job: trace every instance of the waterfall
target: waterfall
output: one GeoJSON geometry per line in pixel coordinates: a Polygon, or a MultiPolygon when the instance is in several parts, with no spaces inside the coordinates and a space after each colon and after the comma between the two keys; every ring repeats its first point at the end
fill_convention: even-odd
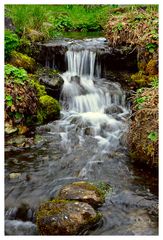
{"type": "Polygon", "coordinates": [[[95,69],[95,66],[96,52],[95,52],[88,50],[75,51],[73,50],[68,50],[66,53],[66,57],[68,64],[68,71],[72,73],[73,75],[84,76],[82,75],[87,75],[91,78],[93,78],[95,69]]]}
{"type": "MultiPolygon", "coordinates": [[[[100,149],[98,153],[102,154],[111,151],[119,146],[121,137],[127,128],[125,117],[128,113],[125,102],[125,92],[123,91],[118,83],[114,83],[100,77],[100,65],[98,65],[97,56],[97,50],[95,47],[91,48],[91,43],[89,47],[74,45],[71,46],[66,53],[66,58],[68,69],[61,75],[64,81],[61,97],[61,103],[63,107],[63,124],[67,125],[75,123],[75,128],[78,129],[80,140],[84,141],[84,135],[89,133],[91,135],[98,141],[100,149]]],[[[66,133],[68,146],[70,152],[70,142],[66,133]]],[[[65,145],[65,138],[64,143],[65,145]]]]}

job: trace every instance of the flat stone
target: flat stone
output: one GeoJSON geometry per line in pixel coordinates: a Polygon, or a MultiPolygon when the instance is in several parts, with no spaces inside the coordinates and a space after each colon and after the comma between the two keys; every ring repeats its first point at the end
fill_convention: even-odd
{"type": "Polygon", "coordinates": [[[49,201],[41,205],[38,210],[36,214],[36,220],[40,235],[75,235],[80,234],[80,232],[89,228],[93,225],[100,219],[101,215],[94,210],[89,204],[81,202],[76,201],[58,200],[52,200],[54,201],[49,201]]]}
{"type": "Polygon", "coordinates": [[[94,207],[97,207],[101,205],[104,201],[104,195],[102,191],[92,184],[87,182],[82,181],[80,182],[75,182],[67,185],[62,188],[61,189],[58,195],[58,199],[76,200],[87,203],[94,207]]]}

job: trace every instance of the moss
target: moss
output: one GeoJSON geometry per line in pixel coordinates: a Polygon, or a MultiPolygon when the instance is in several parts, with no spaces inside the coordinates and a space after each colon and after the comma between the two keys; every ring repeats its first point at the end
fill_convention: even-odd
{"type": "Polygon", "coordinates": [[[131,81],[137,84],[137,87],[143,87],[148,85],[150,81],[149,76],[146,75],[144,71],[140,71],[136,73],[131,75],[131,81]]]}
{"type": "Polygon", "coordinates": [[[84,189],[92,191],[95,191],[96,193],[101,199],[103,202],[105,199],[105,193],[107,192],[103,191],[101,190],[103,189],[97,188],[99,187],[92,184],[93,183],[86,182],[82,181],[84,182],[74,182],[72,185],[78,186],[84,189]]]}
{"type": "Polygon", "coordinates": [[[40,232],[40,234],[45,235],[75,235],[80,233],[83,229],[87,229],[94,224],[99,221],[102,216],[102,214],[98,212],[96,212],[92,216],[91,212],[87,211],[80,206],[81,203],[79,201],[67,200],[60,200],[56,199],[51,201],[46,202],[41,205],[36,213],[36,223],[40,232]]]}
{"type": "Polygon", "coordinates": [[[57,214],[63,211],[65,207],[65,204],[69,202],[73,202],[72,201],[66,200],[60,200],[57,199],[43,203],[40,207],[38,212],[37,213],[36,221],[38,222],[40,220],[38,219],[48,214],[49,216],[55,214],[57,214]],[[54,203],[56,204],[54,209],[54,203]]]}
{"type": "Polygon", "coordinates": [[[34,72],[36,69],[36,63],[34,59],[30,57],[25,54],[20,53],[15,51],[12,51],[11,55],[10,64],[12,64],[12,65],[17,67],[21,67],[30,72],[34,72]]]}
{"type": "Polygon", "coordinates": [[[158,74],[157,61],[158,60],[155,60],[151,59],[148,63],[146,67],[146,74],[153,75],[154,75],[158,74]]]}
{"type": "Polygon", "coordinates": [[[47,95],[46,95],[39,97],[39,102],[40,106],[37,111],[37,115],[38,123],[42,123],[53,120],[58,119],[58,118],[60,114],[61,107],[58,101],[55,99],[47,95]]]}
{"type": "Polygon", "coordinates": [[[40,81],[36,80],[33,79],[31,80],[30,81],[31,86],[35,88],[37,93],[38,98],[39,97],[43,96],[47,94],[45,88],[46,87],[38,82],[40,81]]]}

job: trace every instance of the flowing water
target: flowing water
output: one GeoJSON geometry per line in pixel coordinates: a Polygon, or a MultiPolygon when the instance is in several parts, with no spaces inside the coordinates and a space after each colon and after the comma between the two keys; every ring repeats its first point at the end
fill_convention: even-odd
{"type": "MultiPolygon", "coordinates": [[[[127,107],[125,92],[118,83],[109,82],[106,78],[101,78],[101,68],[98,58],[98,46],[102,47],[106,44],[103,38],[98,39],[88,39],[84,41],[75,41],[69,45],[65,57],[67,65],[67,71],[61,74],[64,83],[60,99],[62,106],[61,119],[36,128],[34,135],[37,140],[32,147],[6,147],[5,175],[6,211],[6,235],[37,235],[34,212],[40,203],[55,196],[60,188],[65,184],[80,180],[87,180],[93,182],[100,182],[104,181],[112,186],[112,192],[107,195],[105,203],[99,210],[103,213],[103,218],[95,228],[80,234],[93,235],[158,235],[157,190],[157,179],[144,174],[141,169],[135,170],[127,156],[126,140],[126,136],[128,129],[128,118],[131,110],[127,107]]],[[[45,59],[46,65],[51,64],[45,59]]]]}

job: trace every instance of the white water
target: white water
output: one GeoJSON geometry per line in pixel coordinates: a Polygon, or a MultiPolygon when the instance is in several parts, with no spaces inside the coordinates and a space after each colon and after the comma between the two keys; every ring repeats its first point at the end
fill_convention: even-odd
{"type": "Polygon", "coordinates": [[[61,75],[64,80],[64,83],[61,96],[61,101],[63,108],[63,118],[60,123],[60,125],[65,126],[65,132],[60,134],[62,139],[63,147],[67,149],[68,153],[72,152],[69,136],[69,129],[75,128],[79,135],[78,136],[80,144],[84,144],[86,135],[91,135],[98,143],[97,155],[92,157],[87,163],[87,165],[82,169],[79,176],[86,177],[91,168],[92,164],[96,163],[97,158],[102,160],[104,154],[113,152],[120,147],[120,140],[127,129],[127,122],[125,117],[128,113],[128,110],[125,106],[125,93],[117,83],[113,83],[101,78],[97,77],[100,73],[100,66],[98,66],[96,59],[96,53],[95,49],[85,49],[77,47],[71,47],[66,54],[66,58],[68,65],[68,70],[61,75]],[[98,68],[98,74],[95,74],[98,68]],[[114,108],[118,110],[110,110],[114,108]]]}

